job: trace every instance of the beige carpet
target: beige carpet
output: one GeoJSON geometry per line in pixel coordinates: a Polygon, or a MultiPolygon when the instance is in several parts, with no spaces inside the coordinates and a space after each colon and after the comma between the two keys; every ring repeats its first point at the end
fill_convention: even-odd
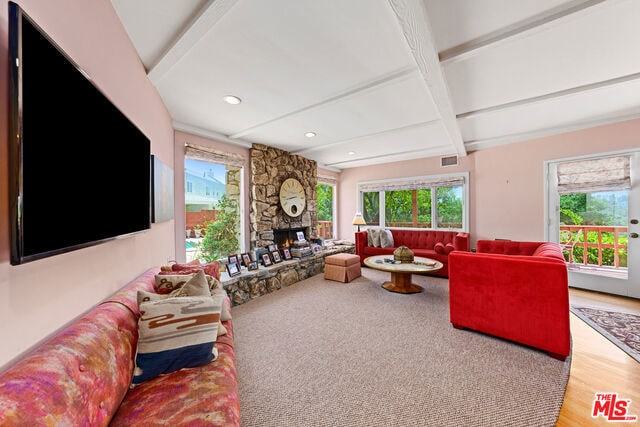
{"type": "Polygon", "coordinates": [[[570,358],[563,362],[551,358],[545,353],[475,332],[455,330],[449,323],[448,302],[448,283],[446,279],[414,276],[414,282],[426,287],[424,293],[409,295],[391,293],[379,287],[389,274],[363,267],[363,276],[348,284],[326,281],[319,275],[233,308],[236,356],[243,427],[261,426],[554,426],[562,403],[570,366],[570,358]]]}

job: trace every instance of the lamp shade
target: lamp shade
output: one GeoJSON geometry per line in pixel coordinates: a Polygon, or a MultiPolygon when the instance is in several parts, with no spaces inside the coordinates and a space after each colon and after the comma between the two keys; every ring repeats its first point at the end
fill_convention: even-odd
{"type": "Polygon", "coordinates": [[[362,215],[362,213],[358,212],[354,216],[352,224],[355,225],[366,225],[366,223],[362,215]]]}

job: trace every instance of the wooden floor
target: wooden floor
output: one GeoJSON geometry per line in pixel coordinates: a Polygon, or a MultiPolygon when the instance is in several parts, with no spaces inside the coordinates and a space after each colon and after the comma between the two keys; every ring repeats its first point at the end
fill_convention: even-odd
{"type": "MultiPolygon", "coordinates": [[[[577,317],[571,313],[572,353],[571,369],[564,400],[556,426],[593,426],[619,424],[608,422],[602,417],[592,418],[591,413],[596,392],[616,392],[619,398],[631,399],[628,415],[638,415],[637,423],[622,423],[622,425],[640,425],[640,363],[635,360],[577,317]]],[[[617,308],[623,311],[640,314],[640,300],[615,296],[571,288],[570,299],[572,303],[582,303],[590,306],[606,308],[617,308]]]]}

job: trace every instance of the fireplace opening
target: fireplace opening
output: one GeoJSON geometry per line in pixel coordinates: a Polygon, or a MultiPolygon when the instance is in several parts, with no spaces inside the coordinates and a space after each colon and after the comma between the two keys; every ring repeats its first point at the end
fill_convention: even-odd
{"type": "Polygon", "coordinates": [[[307,238],[306,228],[302,227],[298,228],[278,229],[273,229],[274,238],[274,242],[278,248],[289,248],[294,241],[299,240],[296,233],[300,232],[304,233],[305,239],[307,238]]]}

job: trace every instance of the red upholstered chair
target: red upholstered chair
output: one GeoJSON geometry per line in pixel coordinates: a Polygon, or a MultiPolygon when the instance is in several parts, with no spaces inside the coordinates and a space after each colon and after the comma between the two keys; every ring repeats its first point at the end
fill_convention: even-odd
{"type": "Polygon", "coordinates": [[[476,253],[459,251],[452,252],[449,257],[450,321],[455,328],[470,329],[516,342],[546,351],[553,357],[563,360],[570,354],[569,294],[568,289],[567,269],[560,245],[556,243],[478,240],[476,253]]]}

